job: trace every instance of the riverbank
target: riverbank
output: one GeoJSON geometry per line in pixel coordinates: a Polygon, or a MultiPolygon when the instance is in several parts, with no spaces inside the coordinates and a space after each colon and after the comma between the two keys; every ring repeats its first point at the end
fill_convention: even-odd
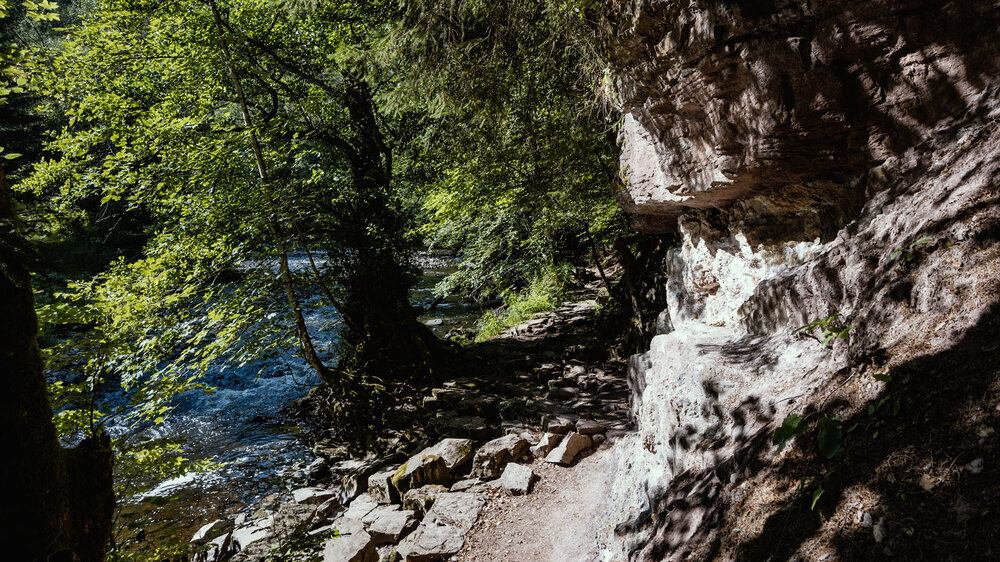
{"type": "MultiPolygon", "coordinates": [[[[219,522],[201,521],[220,534],[218,538],[207,532],[202,539],[222,538],[215,543],[223,547],[227,536],[240,538],[239,551],[234,553],[209,547],[204,560],[223,559],[233,553],[238,560],[262,560],[275,551],[297,552],[296,556],[318,555],[328,536],[321,530],[366,492],[374,475],[400,466],[414,454],[445,440],[469,439],[475,447],[505,435],[524,439],[528,445],[536,445],[544,430],[586,419],[602,429],[593,442],[628,431],[628,391],[624,376],[626,363],[606,330],[611,321],[597,303],[599,293],[596,281],[573,293],[573,301],[552,312],[540,314],[489,341],[464,347],[446,379],[422,386],[401,383],[387,389],[394,400],[388,426],[369,440],[365,451],[359,444],[338,440],[336,428],[319,429],[311,433],[316,460],[285,475],[285,493],[274,495],[219,522]],[[316,505],[300,503],[306,488],[317,490],[325,500],[334,500],[338,508],[324,507],[329,513],[318,513],[316,505]],[[234,533],[220,533],[229,527],[234,533]]],[[[455,472],[455,478],[464,477],[471,468],[471,463],[455,472]]],[[[484,492],[491,489],[484,484],[479,489],[484,492]]]]}

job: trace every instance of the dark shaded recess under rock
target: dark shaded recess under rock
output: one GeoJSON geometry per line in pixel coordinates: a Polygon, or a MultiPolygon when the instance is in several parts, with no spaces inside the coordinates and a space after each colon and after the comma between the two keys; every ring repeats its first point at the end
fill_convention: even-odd
{"type": "MultiPolygon", "coordinates": [[[[616,84],[627,119],[620,138],[624,140],[622,164],[627,186],[619,195],[640,231],[673,232],[677,217],[686,210],[718,208],[762,193],[766,202],[777,197],[797,221],[816,224],[827,237],[856,216],[872,191],[865,181],[877,167],[958,122],[983,112],[969,92],[996,89],[996,4],[990,0],[952,2],[929,0],[813,3],[795,0],[778,4],[702,0],[691,3],[660,1],[630,1],[611,11],[606,29],[617,31],[612,41],[611,58],[616,84]],[[689,198],[675,201],[667,193],[689,198]]],[[[775,237],[785,228],[765,221],[750,226],[775,237]]]]}

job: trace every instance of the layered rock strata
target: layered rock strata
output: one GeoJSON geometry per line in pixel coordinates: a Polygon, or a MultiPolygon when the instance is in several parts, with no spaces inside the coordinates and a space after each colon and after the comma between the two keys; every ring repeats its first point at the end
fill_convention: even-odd
{"type": "Polygon", "coordinates": [[[601,539],[606,560],[739,557],[762,528],[727,528],[741,510],[734,498],[740,484],[780,461],[769,442],[774,429],[790,412],[825,412],[844,387],[858,390],[836,407],[847,417],[868,399],[878,405],[883,383],[858,381],[865,366],[894,366],[943,353],[969,340],[997,317],[1000,222],[1000,3],[993,1],[741,2],[660,0],[626,3],[613,12],[614,96],[624,112],[621,165],[625,188],[619,196],[641,231],[672,234],[679,242],[663,263],[667,309],[649,351],[629,361],[632,408],[638,431],[619,445],[612,531],[601,539]],[[802,325],[833,316],[830,325],[846,331],[827,348],[821,328],[794,333],[802,325]]]}

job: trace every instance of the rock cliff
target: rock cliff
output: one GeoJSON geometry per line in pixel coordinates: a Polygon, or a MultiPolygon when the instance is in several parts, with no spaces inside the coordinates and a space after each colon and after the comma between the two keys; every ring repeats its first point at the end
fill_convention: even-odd
{"type": "Polygon", "coordinates": [[[647,353],[631,358],[630,377],[637,434],[621,442],[614,491],[613,532],[602,538],[606,559],[836,559],[861,559],[899,553],[960,553],[971,544],[985,557],[1000,556],[1000,524],[988,505],[999,491],[978,472],[962,480],[953,472],[977,458],[988,467],[997,465],[995,434],[981,429],[998,423],[997,310],[1000,299],[1000,2],[993,0],[750,1],[648,0],[619,3],[608,11],[607,38],[613,60],[611,96],[625,114],[620,135],[623,204],[641,231],[671,234],[677,242],[663,262],[665,318],[647,353]],[[773,431],[790,414],[800,414],[809,431],[779,453],[771,442],[773,431]],[[817,455],[812,434],[824,427],[835,427],[837,449],[829,460],[817,455]],[[796,328],[825,319],[827,326],[800,331],[796,328]],[[919,505],[902,501],[922,493],[919,505]]]}

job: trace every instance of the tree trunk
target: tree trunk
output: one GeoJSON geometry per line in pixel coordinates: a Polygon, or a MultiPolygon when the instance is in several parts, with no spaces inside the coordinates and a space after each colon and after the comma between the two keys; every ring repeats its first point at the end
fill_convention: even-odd
{"type": "Polygon", "coordinates": [[[409,290],[414,279],[401,261],[404,256],[398,254],[399,249],[385,242],[403,240],[406,235],[406,224],[395,200],[392,183],[392,154],[383,137],[376,119],[375,105],[369,85],[361,78],[345,73],[345,99],[350,118],[350,143],[354,149],[348,154],[353,181],[359,194],[363,197],[362,208],[354,216],[364,223],[358,225],[359,231],[377,233],[357,246],[359,268],[349,288],[347,306],[355,308],[355,316],[361,319],[361,329],[348,330],[347,339],[364,347],[360,359],[369,370],[391,376],[410,376],[421,373],[431,374],[447,350],[429,328],[417,320],[417,312],[409,302],[409,290]]]}
{"type": "Polygon", "coordinates": [[[60,560],[101,561],[110,537],[114,495],[111,485],[112,454],[107,436],[85,440],[77,449],[66,451],[59,445],[53,424],[37,341],[38,328],[28,263],[28,245],[17,233],[13,204],[3,171],[0,165],[0,374],[3,378],[4,390],[0,404],[5,456],[3,482],[8,491],[0,525],[7,538],[1,543],[10,560],[60,560]]]}

